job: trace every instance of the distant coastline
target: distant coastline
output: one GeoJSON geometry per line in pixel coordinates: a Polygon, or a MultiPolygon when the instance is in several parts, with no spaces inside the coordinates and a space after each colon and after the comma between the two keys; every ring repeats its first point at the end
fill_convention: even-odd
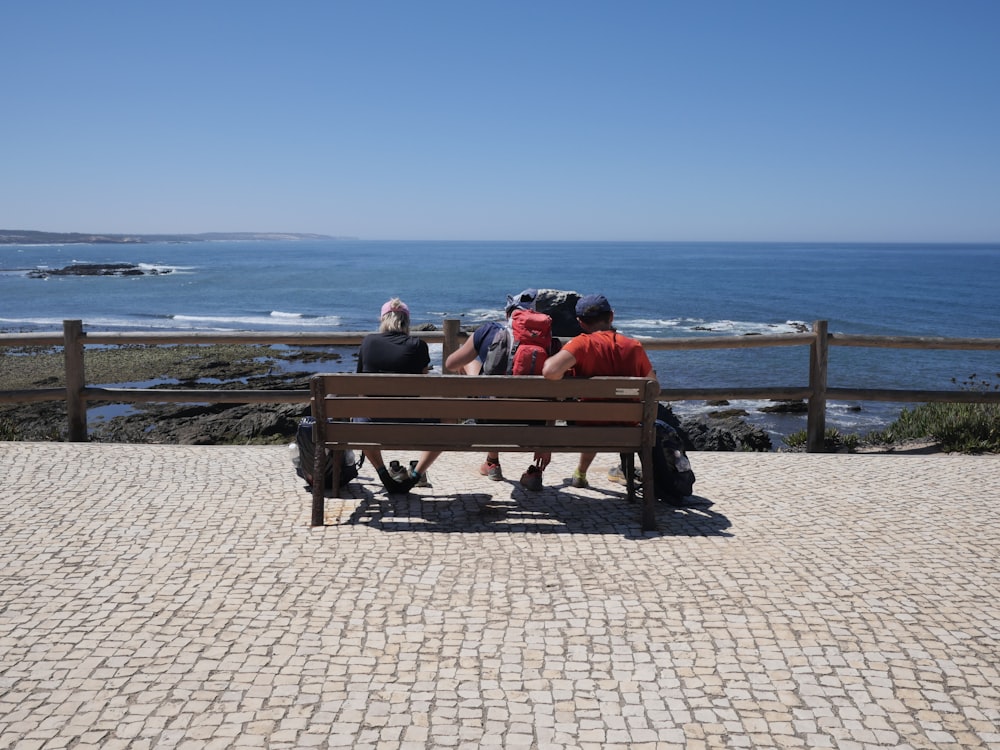
{"type": "Polygon", "coordinates": [[[172,242],[183,243],[220,241],[345,240],[358,239],[351,237],[342,237],[319,234],[303,233],[261,233],[247,232],[227,233],[217,232],[194,234],[114,234],[64,233],[27,230],[0,230],[0,245],[63,244],[144,244],[154,242],[172,242]]]}

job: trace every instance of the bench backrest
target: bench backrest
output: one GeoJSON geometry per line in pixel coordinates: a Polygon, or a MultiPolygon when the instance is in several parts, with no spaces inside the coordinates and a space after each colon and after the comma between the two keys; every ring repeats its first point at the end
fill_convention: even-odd
{"type": "Polygon", "coordinates": [[[318,437],[330,449],[377,446],[394,449],[461,450],[488,448],[534,450],[569,449],[603,451],[639,451],[647,440],[652,441],[658,386],[652,379],[606,377],[552,381],[536,376],[492,376],[486,377],[366,374],[320,374],[312,378],[312,408],[318,424],[325,425],[318,437]],[[398,420],[439,419],[441,424],[411,423],[398,420]],[[350,423],[351,417],[368,417],[379,422],[350,423]]]}

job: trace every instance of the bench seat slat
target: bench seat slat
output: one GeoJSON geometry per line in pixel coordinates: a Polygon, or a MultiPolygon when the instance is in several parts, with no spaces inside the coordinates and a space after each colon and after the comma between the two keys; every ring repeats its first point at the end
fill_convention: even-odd
{"type": "Polygon", "coordinates": [[[316,375],[324,392],[341,396],[361,395],[376,396],[426,396],[471,397],[487,395],[505,397],[552,398],[605,398],[638,399],[641,395],[635,378],[600,377],[583,379],[548,380],[540,376],[489,376],[489,381],[483,381],[486,376],[474,377],[459,375],[432,376],[422,375],[398,375],[337,373],[316,375]]]}
{"type": "Polygon", "coordinates": [[[520,449],[526,451],[559,449],[567,446],[604,452],[638,451],[641,446],[643,430],[638,426],[607,426],[597,430],[593,427],[555,426],[484,425],[447,424],[353,423],[332,423],[327,426],[326,445],[331,448],[359,448],[379,446],[385,449],[464,451],[491,448],[506,450],[520,449]]]}
{"type": "Polygon", "coordinates": [[[343,397],[327,400],[325,405],[327,416],[336,419],[360,417],[398,419],[435,418],[445,420],[479,419],[484,420],[510,419],[514,413],[521,419],[527,414],[534,420],[600,421],[611,422],[641,422],[643,405],[639,402],[615,401],[558,401],[499,399],[450,399],[441,397],[427,398],[343,397]]]}

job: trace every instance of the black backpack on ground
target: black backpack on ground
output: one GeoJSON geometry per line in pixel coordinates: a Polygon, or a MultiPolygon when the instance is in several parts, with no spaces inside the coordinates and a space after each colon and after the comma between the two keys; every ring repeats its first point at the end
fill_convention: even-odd
{"type": "Polygon", "coordinates": [[[671,505],[682,505],[684,499],[692,494],[695,476],[685,450],[683,437],[670,422],[676,421],[669,408],[660,402],[655,426],[655,441],[653,451],[653,482],[655,495],[658,500],[671,505]]]}
{"type": "Polygon", "coordinates": [[[654,489],[657,499],[669,504],[678,504],[692,494],[695,481],[695,475],[685,452],[681,438],[677,431],[665,421],[657,419],[655,425],[655,442],[653,452],[653,471],[654,489]]]}
{"type": "MultiPolygon", "coordinates": [[[[312,484],[311,474],[306,470],[312,468],[314,459],[314,451],[313,428],[315,421],[313,417],[304,417],[300,422],[297,430],[296,439],[297,455],[293,455],[293,462],[297,473],[311,488],[312,484]]],[[[364,460],[364,454],[360,453],[360,458],[356,461],[353,451],[344,451],[344,457],[340,477],[340,487],[344,486],[357,477],[364,460]]],[[[330,459],[330,453],[328,450],[325,465],[324,488],[333,489],[333,463],[330,459]]]]}

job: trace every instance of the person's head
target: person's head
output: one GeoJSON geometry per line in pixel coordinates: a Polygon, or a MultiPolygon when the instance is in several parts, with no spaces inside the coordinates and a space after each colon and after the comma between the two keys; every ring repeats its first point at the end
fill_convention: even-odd
{"type": "Polygon", "coordinates": [[[614,314],[609,302],[603,295],[597,294],[582,296],[577,302],[575,308],[576,316],[582,328],[588,332],[610,328],[614,314]]]}
{"type": "Polygon", "coordinates": [[[538,294],[537,289],[528,288],[515,295],[507,295],[505,307],[505,315],[509,318],[515,309],[534,310],[536,299],[538,294]]]}
{"type": "Polygon", "coordinates": [[[410,315],[408,307],[398,297],[394,297],[382,305],[379,331],[383,333],[401,333],[408,334],[410,329],[410,315]]]}

